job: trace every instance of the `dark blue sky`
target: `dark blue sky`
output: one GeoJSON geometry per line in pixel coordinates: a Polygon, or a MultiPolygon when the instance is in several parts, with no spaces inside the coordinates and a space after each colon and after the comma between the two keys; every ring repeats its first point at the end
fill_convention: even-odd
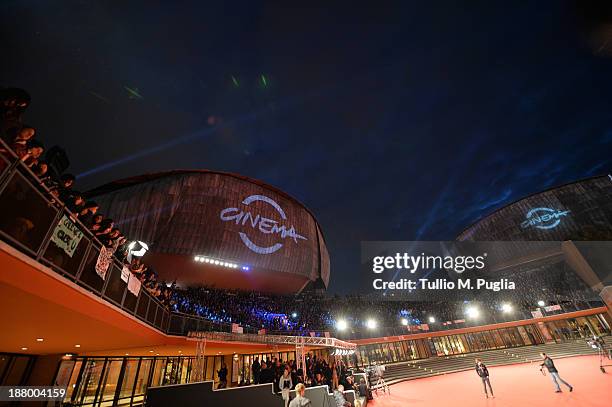
{"type": "Polygon", "coordinates": [[[115,179],[147,172],[178,168],[207,168],[241,173],[277,186],[299,199],[315,213],[323,227],[332,260],[332,291],[346,291],[359,267],[361,240],[453,239],[458,232],[482,216],[521,197],[561,183],[609,172],[612,162],[612,34],[608,44],[577,2],[550,1],[505,3],[448,1],[380,3],[379,7],[360,8],[348,2],[326,7],[290,7],[285,3],[176,1],[154,6],[144,1],[3,1],[0,5],[0,31],[2,40],[0,85],[24,87],[34,99],[26,118],[47,145],[59,144],[69,152],[72,173],[81,174],[79,189],[86,189],[115,179]],[[143,98],[130,96],[128,86],[143,98]]]}

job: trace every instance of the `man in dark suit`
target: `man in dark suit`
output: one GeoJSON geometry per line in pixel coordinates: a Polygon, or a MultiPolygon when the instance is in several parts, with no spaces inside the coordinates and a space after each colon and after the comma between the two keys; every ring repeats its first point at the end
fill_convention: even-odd
{"type": "Polygon", "coordinates": [[[259,382],[260,384],[269,383],[273,383],[274,381],[274,372],[271,368],[267,366],[265,362],[261,362],[261,368],[259,382]]]}
{"type": "Polygon", "coordinates": [[[252,371],[254,384],[259,384],[261,366],[259,362],[258,357],[255,357],[254,361],[252,364],[252,371]]]}
{"type": "Polygon", "coordinates": [[[495,398],[493,392],[490,382],[489,377],[489,373],[487,368],[485,364],[481,360],[480,358],[475,359],[476,364],[475,369],[478,375],[481,379],[483,383],[486,398],[488,398],[487,385],[488,385],[492,398],[495,398]]]}

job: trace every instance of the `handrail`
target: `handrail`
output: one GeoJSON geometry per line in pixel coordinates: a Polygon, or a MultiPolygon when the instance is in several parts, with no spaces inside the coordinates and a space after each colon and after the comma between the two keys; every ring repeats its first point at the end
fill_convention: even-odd
{"type": "MultiPolygon", "coordinates": [[[[36,260],[47,265],[59,274],[85,287],[97,295],[116,304],[123,310],[135,316],[161,331],[166,332],[171,312],[143,288],[131,307],[126,307],[125,302],[128,290],[127,283],[120,291],[112,292],[109,284],[121,271],[123,265],[114,255],[103,280],[98,281],[100,287],[92,287],[91,283],[83,279],[86,265],[88,258],[95,256],[103,245],[96,236],[91,233],[61,201],[53,196],[51,192],[2,139],[0,139],[0,171],[0,197],[7,198],[6,187],[13,181],[26,189],[25,193],[31,193],[36,194],[31,199],[43,200],[38,209],[45,209],[50,211],[51,216],[44,218],[41,223],[48,224],[47,230],[42,230],[39,236],[43,236],[40,242],[33,248],[28,246],[26,241],[29,236],[22,240],[17,236],[13,236],[5,230],[0,230],[0,237],[5,241],[36,260]],[[66,270],[44,257],[46,253],[50,248],[52,234],[61,218],[65,213],[83,235],[73,255],[69,260],[81,258],[73,271],[66,270]],[[1,164],[5,164],[4,169],[1,164]]],[[[16,197],[8,197],[14,199],[13,204],[21,203],[16,197]]],[[[38,225],[33,225],[33,230],[38,225]]]]}
{"type": "Polygon", "coordinates": [[[247,334],[242,333],[214,332],[197,331],[188,333],[188,338],[192,340],[218,340],[226,342],[237,342],[262,343],[280,345],[295,345],[318,346],[334,348],[346,350],[355,350],[357,345],[354,343],[344,341],[336,338],[328,337],[292,336],[247,334]]]}

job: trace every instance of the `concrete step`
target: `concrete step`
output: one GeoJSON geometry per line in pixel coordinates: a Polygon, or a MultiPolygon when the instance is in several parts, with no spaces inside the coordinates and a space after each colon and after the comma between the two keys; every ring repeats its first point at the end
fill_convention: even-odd
{"type": "MultiPolygon", "coordinates": [[[[573,356],[598,354],[596,350],[591,348],[583,341],[573,341],[564,343],[539,345],[517,348],[509,348],[442,357],[437,357],[407,362],[402,362],[386,365],[385,380],[388,385],[403,381],[469,370],[474,369],[474,358],[481,358],[488,366],[497,366],[520,363],[538,362],[541,358],[539,352],[545,352],[554,359],[573,356]]],[[[612,342],[606,337],[607,348],[612,347],[612,342]]]]}

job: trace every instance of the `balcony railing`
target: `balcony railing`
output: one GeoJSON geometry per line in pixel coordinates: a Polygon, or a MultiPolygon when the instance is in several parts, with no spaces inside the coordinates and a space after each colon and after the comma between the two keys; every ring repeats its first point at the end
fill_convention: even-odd
{"type": "Polygon", "coordinates": [[[36,176],[14,156],[10,153],[0,154],[0,237],[6,242],[66,278],[161,331],[166,332],[170,321],[170,312],[143,287],[136,296],[129,291],[127,283],[121,278],[123,266],[117,259],[113,258],[103,279],[96,271],[96,265],[102,244],[60,202],[51,195],[49,190],[40,184],[36,176]],[[83,235],[69,253],[52,242],[52,234],[65,215],[74,225],[79,228],[83,235]]]}

